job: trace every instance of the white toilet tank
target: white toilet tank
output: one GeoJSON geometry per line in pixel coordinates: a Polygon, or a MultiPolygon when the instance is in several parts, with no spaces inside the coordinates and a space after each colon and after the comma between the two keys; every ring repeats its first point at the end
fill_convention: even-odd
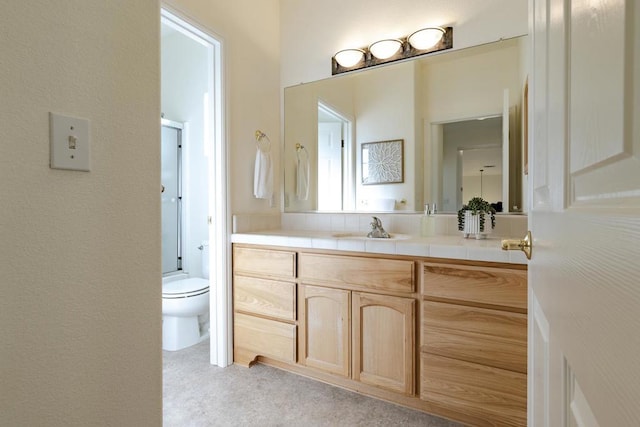
{"type": "Polygon", "coordinates": [[[209,241],[202,241],[201,244],[202,248],[201,253],[202,277],[206,279],[209,279],[210,268],[209,263],[209,253],[210,255],[209,246],[209,241]]]}

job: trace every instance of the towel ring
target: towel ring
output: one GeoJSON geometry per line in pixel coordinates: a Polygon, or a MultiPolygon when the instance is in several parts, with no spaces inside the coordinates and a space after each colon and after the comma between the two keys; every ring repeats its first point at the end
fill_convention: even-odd
{"type": "Polygon", "coordinates": [[[259,149],[263,151],[269,151],[270,149],[271,142],[268,136],[263,132],[259,130],[256,130],[255,133],[256,143],[259,149]],[[265,142],[261,140],[266,139],[266,142],[265,142]]]}

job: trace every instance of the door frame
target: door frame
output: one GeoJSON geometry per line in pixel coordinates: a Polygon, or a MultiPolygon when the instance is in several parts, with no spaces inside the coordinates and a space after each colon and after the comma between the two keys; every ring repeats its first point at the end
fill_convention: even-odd
{"type": "Polygon", "coordinates": [[[208,181],[209,185],[209,224],[211,288],[210,297],[211,328],[210,333],[210,363],[222,367],[230,365],[233,359],[232,350],[232,317],[230,255],[231,248],[230,229],[230,208],[227,173],[229,169],[228,132],[228,104],[226,93],[225,40],[215,32],[187,17],[167,4],[161,3],[161,20],[208,48],[210,68],[208,87],[213,96],[209,98],[206,107],[209,111],[209,126],[205,125],[205,152],[208,146],[210,172],[208,181]]]}

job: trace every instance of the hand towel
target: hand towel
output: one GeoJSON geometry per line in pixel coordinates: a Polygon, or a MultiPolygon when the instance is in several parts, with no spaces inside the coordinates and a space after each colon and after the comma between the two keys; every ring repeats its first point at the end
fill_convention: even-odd
{"type": "Polygon", "coordinates": [[[308,155],[305,150],[298,150],[297,155],[296,183],[296,198],[299,200],[307,200],[309,193],[309,160],[308,155]],[[302,151],[304,154],[300,155],[302,151]]]}
{"type": "Polygon", "coordinates": [[[261,148],[259,143],[258,145],[255,162],[254,179],[254,196],[259,199],[271,199],[273,195],[273,173],[270,149],[270,144],[261,148]]]}

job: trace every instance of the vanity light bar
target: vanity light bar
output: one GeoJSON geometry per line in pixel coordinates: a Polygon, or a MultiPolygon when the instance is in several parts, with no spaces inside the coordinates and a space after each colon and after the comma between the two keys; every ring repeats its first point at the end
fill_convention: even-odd
{"type": "Polygon", "coordinates": [[[427,54],[453,48],[453,27],[432,27],[418,30],[403,39],[385,39],[372,43],[369,47],[345,49],[338,52],[332,57],[332,75],[338,74],[409,58],[427,54]]]}

